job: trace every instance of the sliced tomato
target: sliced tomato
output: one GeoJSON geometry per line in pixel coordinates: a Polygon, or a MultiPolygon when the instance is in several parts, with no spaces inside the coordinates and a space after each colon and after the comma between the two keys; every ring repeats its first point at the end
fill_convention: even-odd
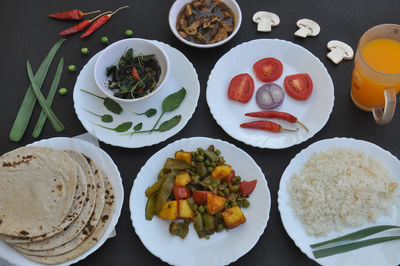
{"type": "Polygon", "coordinates": [[[240,184],[240,191],[241,195],[245,196],[249,196],[254,190],[256,186],[257,183],[257,179],[255,179],[251,181],[241,181],[240,184]]]}
{"type": "Polygon", "coordinates": [[[190,197],[190,190],[188,188],[179,186],[174,186],[173,189],[173,193],[176,200],[185,199],[189,197],[190,197]]]}
{"type": "Polygon", "coordinates": [[[271,82],[276,80],[282,75],[283,69],[283,65],[278,59],[270,57],[272,58],[264,58],[258,61],[253,65],[253,69],[258,79],[259,79],[264,82],[271,82]]]}
{"type": "Polygon", "coordinates": [[[310,96],[312,92],[313,88],[313,83],[311,77],[306,73],[302,73],[300,74],[290,75],[285,77],[284,82],[284,87],[287,94],[291,97],[296,100],[307,100],[310,96]]]}
{"type": "Polygon", "coordinates": [[[254,92],[254,87],[255,87],[253,78],[248,74],[247,73],[243,73],[236,76],[231,80],[228,90],[228,97],[229,99],[238,101],[243,103],[247,103],[251,98],[254,92]]]}
{"type": "Polygon", "coordinates": [[[207,194],[212,192],[206,191],[204,191],[196,190],[192,192],[193,201],[194,200],[196,204],[201,205],[205,205],[207,201],[207,194]]]}

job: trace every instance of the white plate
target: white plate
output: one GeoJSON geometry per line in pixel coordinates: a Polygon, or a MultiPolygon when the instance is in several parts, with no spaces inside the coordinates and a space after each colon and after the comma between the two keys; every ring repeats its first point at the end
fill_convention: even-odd
{"type": "MultiPolygon", "coordinates": [[[[105,231],[96,244],[88,250],[79,256],[67,262],[57,265],[70,265],[82,260],[102,246],[102,245],[107,239],[113,230],[118,221],[120,215],[123,202],[124,194],[121,177],[116,165],[114,163],[108,154],[101,149],[90,143],[82,140],[63,137],[55,137],[57,138],[46,139],[35,142],[29,145],[50,147],[56,149],[69,149],[81,152],[90,157],[106,174],[109,178],[115,191],[115,200],[116,204],[111,218],[105,231]]],[[[24,257],[18,252],[0,240],[0,256],[12,264],[24,266],[32,266],[45,265],[34,262],[24,257]]]]}
{"type": "Polygon", "coordinates": [[[165,51],[169,58],[171,67],[169,76],[162,89],[152,96],[139,102],[131,103],[122,103],[121,105],[124,111],[119,115],[114,114],[108,111],[104,106],[102,100],[81,91],[81,89],[91,92],[102,97],[106,97],[96,85],[93,74],[95,62],[101,52],[98,53],[89,60],[80,73],[75,84],[73,95],[75,111],[79,119],[87,131],[102,141],[111,145],[129,148],[136,148],[153,145],[161,142],[178,133],[187,123],[194,113],[198,101],[200,90],[200,86],[197,74],[193,66],[187,58],[178,50],[162,42],[152,41],[165,51]],[[132,121],[134,125],[141,122],[143,123],[143,130],[147,129],[151,129],[161,113],[161,105],[164,98],[168,95],[181,89],[184,86],[186,90],[186,96],[179,108],[172,112],[165,113],[160,123],[169,119],[176,115],[181,114],[182,118],[179,124],[170,130],[163,132],[155,132],[151,134],[144,133],[131,136],[119,133],[99,127],[95,123],[101,124],[108,127],[115,127],[124,122],[132,121]],[[88,110],[97,114],[111,114],[115,120],[111,123],[102,123],[100,119],[84,110],[88,110]],[[150,108],[157,108],[157,114],[150,118],[143,115],[139,116],[130,112],[142,113],[150,108]]]}
{"type": "MultiPolygon", "coordinates": [[[[300,46],[287,41],[275,39],[258,39],[238,45],[221,57],[212,70],[207,83],[207,100],[211,113],[218,124],[232,137],[254,147],[277,149],[289,147],[307,140],[316,134],[327,122],[333,107],[334,97],[334,89],[332,81],[326,69],[319,59],[306,49],[300,46]],[[264,57],[275,57],[283,63],[283,75],[275,82],[283,88],[283,81],[286,75],[301,73],[308,73],[313,81],[314,88],[310,98],[305,101],[296,101],[286,94],[282,105],[273,110],[287,112],[297,117],[299,121],[308,126],[309,132],[299,127],[299,132],[294,133],[288,132],[274,133],[258,130],[240,128],[241,123],[258,120],[260,119],[243,116],[245,113],[262,110],[257,106],[255,99],[255,92],[264,83],[258,80],[253,72],[253,64],[264,57]],[[227,92],[231,79],[241,73],[248,73],[253,77],[255,84],[255,91],[251,100],[245,104],[228,99],[227,92]]],[[[280,120],[273,120],[288,128],[294,128],[299,126],[280,120]]]]}
{"type": "Polygon", "coordinates": [[[247,153],[233,145],[220,140],[202,137],[193,137],[195,138],[182,139],[166,146],[151,157],[142,168],[135,180],[130,196],[130,207],[132,223],[138,236],[149,251],[162,260],[173,265],[197,265],[202,266],[225,265],[235,261],[249,251],[256,243],[265,230],[269,218],[270,204],[270,194],[265,177],[260,168],[247,153]],[[249,208],[242,209],[247,221],[236,228],[211,235],[209,240],[199,239],[192,224],[190,226],[188,235],[183,240],[179,237],[171,236],[168,230],[169,222],[155,217],[150,221],[145,220],[145,207],[147,200],[145,196],[145,189],[156,181],[158,172],[162,169],[165,160],[169,157],[174,157],[174,153],[179,150],[192,151],[199,147],[206,148],[212,144],[221,151],[227,163],[231,164],[237,175],[241,176],[243,180],[257,179],[257,185],[249,200],[251,204],[249,208]]]}
{"type": "Polygon", "coordinates": [[[395,207],[392,216],[382,216],[373,224],[367,224],[361,227],[346,229],[339,233],[333,232],[323,237],[318,238],[307,234],[291,208],[288,204],[289,200],[289,195],[287,191],[287,185],[293,173],[299,173],[304,166],[304,164],[311,156],[315,152],[325,151],[333,147],[350,148],[364,152],[368,156],[372,157],[382,162],[387,169],[390,175],[393,176],[396,182],[400,184],[400,178],[398,174],[400,171],[400,161],[389,152],[370,142],[348,138],[335,138],[319,141],[314,143],[296,155],[291,161],[284,172],[281,179],[278,194],[278,206],[281,216],[282,222],[286,231],[300,249],[304,253],[310,258],[323,265],[352,266],[381,265],[398,265],[400,262],[400,241],[393,241],[356,250],[319,259],[314,259],[310,245],[315,243],[333,238],[365,228],[369,226],[378,225],[400,225],[400,215],[399,206],[395,207]]]}

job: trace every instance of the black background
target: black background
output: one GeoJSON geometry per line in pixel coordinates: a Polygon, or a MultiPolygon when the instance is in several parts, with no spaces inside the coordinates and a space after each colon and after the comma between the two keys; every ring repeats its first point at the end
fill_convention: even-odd
{"type": "MultiPolygon", "coordinates": [[[[132,29],[135,37],[162,41],[180,50],[193,64],[199,76],[201,91],[196,112],[183,130],[173,137],[157,145],[138,149],[128,149],[115,147],[101,143],[101,147],[111,156],[121,172],[125,193],[125,200],[117,228],[117,236],[109,240],[98,250],[78,265],[162,265],[162,261],[147,251],[135,233],[131,223],[128,203],[130,190],[137,173],[150,156],[171,142],[185,137],[200,136],[222,139],[234,144],[248,152],[261,167],[266,177],[271,193],[272,204],[268,225],[256,246],[232,265],[309,265],[313,263],[296,247],[283,228],[277,206],[277,193],[281,175],[291,159],[300,151],[318,140],[335,137],[349,137],[366,140],[374,143],[400,157],[398,138],[400,131],[400,115],[396,114],[392,122],[385,126],[376,125],[371,115],[356,108],[349,96],[353,61],[344,61],[336,66],[327,57],[327,42],[334,39],[346,42],[356,50],[358,40],[364,31],[377,24],[390,23],[400,24],[400,0],[377,1],[373,0],[352,1],[340,0],[267,0],[263,1],[249,0],[238,0],[243,16],[242,25],[237,35],[225,45],[210,49],[198,49],[183,45],[171,32],[168,25],[168,15],[172,0],[114,0],[67,0],[40,1],[2,0],[0,4],[0,147],[0,154],[35,141],[30,136],[40,110],[36,105],[33,118],[23,139],[18,143],[9,142],[8,134],[29,83],[26,71],[26,60],[29,59],[35,72],[52,45],[59,39],[58,33],[76,23],[49,19],[47,15],[54,12],[77,8],[86,11],[98,9],[112,10],[124,5],[130,5],[129,9],[123,10],[89,38],[81,40],[78,35],[72,36],[63,44],[50,69],[48,76],[53,78],[57,62],[62,55],[66,65],[75,64],[80,71],[90,57],[105,47],[99,40],[104,34],[113,42],[124,38],[125,29],[132,29]],[[333,111],[325,127],[312,138],[301,144],[281,150],[260,149],[248,146],[231,138],[213,120],[206,102],[206,83],[211,70],[219,58],[231,48],[243,42],[261,38],[277,38],[291,41],[308,49],[322,61],[332,78],[335,90],[335,101],[333,111]],[[258,33],[252,19],[253,14],[260,10],[270,11],[279,15],[282,22],[269,33],[258,33]],[[321,32],[318,37],[301,39],[292,34],[297,30],[296,21],[301,18],[311,18],[321,25],[321,32]],[[84,57],[80,52],[81,47],[88,47],[91,53],[84,57]]],[[[86,132],[74,112],[72,92],[78,72],[72,74],[65,70],[59,86],[69,88],[68,96],[62,97],[57,94],[53,103],[53,109],[68,129],[59,135],[47,122],[40,139],[62,136],[72,137],[86,132]]],[[[52,78],[47,78],[43,86],[43,91],[46,96],[52,78]]]]}

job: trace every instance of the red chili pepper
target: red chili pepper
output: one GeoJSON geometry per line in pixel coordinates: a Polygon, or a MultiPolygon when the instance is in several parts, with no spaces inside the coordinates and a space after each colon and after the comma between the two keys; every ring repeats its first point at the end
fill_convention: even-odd
{"type": "Polygon", "coordinates": [[[285,112],[271,111],[260,111],[258,112],[253,112],[244,114],[247,116],[261,118],[275,118],[287,121],[291,123],[297,123],[304,127],[307,132],[308,130],[309,129],[294,116],[290,114],[285,112]]]}
{"type": "Polygon", "coordinates": [[[272,131],[270,132],[278,133],[282,131],[296,132],[298,129],[295,130],[283,128],[280,124],[270,121],[264,121],[258,120],[260,121],[254,121],[246,123],[241,124],[240,127],[244,128],[259,129],[267,131],[272,131]]]}
{"type": "Polygon", "coordinates": [[[65,30],[59,33],[59,35],[64,36],[72,34],[80,31],[84,29],[89,26],[91,22],[95,20],[99,17],[105,14],[110,13],[110,11],[103,13],[90,20],[85,20],[72,27],[65,30]]]}
{"type": "Polygon", "coordinates": [[[136,68],[134,66],[132,69],[132,77],[137,81],[141,80],[140,79],[140,77],[138,73],[136,68]]]}
{"type": "Polygon", "coordinates": [[[111,16],[118,12],[120,10],[126,8],[130,7],[129,6],[125,6],[119,8],[110,14],[106,14],[97,19],[96,21],[92,23],[85,33],[80,36],[82,38],[84,38],[90,35],[99,28],[103,25],[108,21],[110,20],[111,16]]]}
{"type": "Polygon", "coordinates": [[[73,10],[66,11],[50,14],[49,17],[61,20],[79,20],[84,16],[86,15],[100,12],[100,10],[84,13],[81,11],[77,9],[73,9],[73,10]]]}

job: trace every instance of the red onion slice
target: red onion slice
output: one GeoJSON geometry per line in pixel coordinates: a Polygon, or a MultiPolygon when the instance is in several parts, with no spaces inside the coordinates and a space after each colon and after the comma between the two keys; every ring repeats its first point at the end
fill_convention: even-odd
{"type": "Polygon", "coordinates": [[[267,83],[258,88],[258,89],[256,93],[256,102],[258,106],[262,109],[271,109],[276,107],[282,104],[284,98],[284,94],[283,90],[280,86],[275,83],[267,83]]]}

